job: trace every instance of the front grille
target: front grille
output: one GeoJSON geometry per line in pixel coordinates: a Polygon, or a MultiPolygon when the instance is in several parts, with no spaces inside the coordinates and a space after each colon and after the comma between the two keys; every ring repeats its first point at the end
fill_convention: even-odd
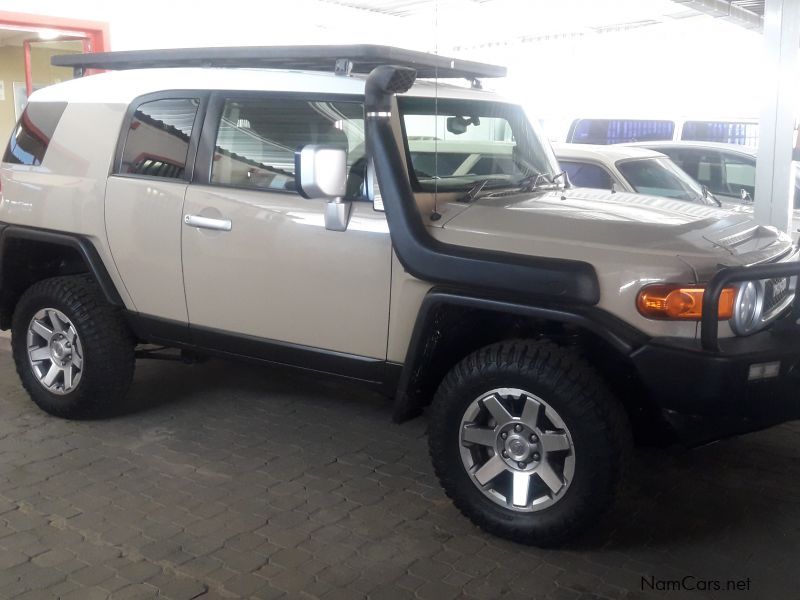
{"type": "Polygon", "coordinates": [[[768,319],[771,315],[772,311],[784,304],[785,300],[793,294],[794,288],[793,282],[790,277],[784,277],[767,280],[765,282],[764,293],[764,306],[763,315],[768,319]]]}

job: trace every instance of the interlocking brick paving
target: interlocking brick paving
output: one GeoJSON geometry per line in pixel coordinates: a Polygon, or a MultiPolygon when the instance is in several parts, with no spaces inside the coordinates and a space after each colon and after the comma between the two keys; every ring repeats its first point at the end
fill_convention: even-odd
{"type": "Polygon", "coordinates": [[[0,598],[40,599],[245,598],[527,598],[570,600],[634,598],[797,598],[797,559],[800,549],[800,426],[795,423],[688,452],[641,451],[633,464],[629,488],[607,519],[582,539],[559,551],[524,547],[483,534],[458,513],[437,485],[427,458],[424,417],[403,425],[391,424],[389,401],[354,385],[261,367],[216,361],[195,365],[140,361],[130,399],[115,417],[74,423],[50,417],[37,410],[19,385],[9,353],[0,351],[0,598]],[[688,575],[701,579],[751,578],[750,593],[642,590],[642,577],[676,581],[688,575]]]}

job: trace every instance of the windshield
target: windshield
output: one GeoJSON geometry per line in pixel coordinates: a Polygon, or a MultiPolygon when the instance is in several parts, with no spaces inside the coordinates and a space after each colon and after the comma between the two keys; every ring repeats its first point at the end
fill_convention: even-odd
{"type": "Polygon", "coordinates": [[[704,198],[702,187],[668,158],[649,158],[645,159],[623,160],[616,163],[617,168],[633,188],[638,193],[709,204],[714,204],[710,198],[704,198]]]}
{"type": "Polygon", "coordinates": [[[530,181],[540,175],[539,182],[551,184],[558,171],[557,164],[549,146],[542,143],[519,106],[494,102],[455,99],[398,97],[407,149],[413,168],[412,181],[421,191],[464,191],[485,180],[484,189],[525,186],[536,187],[530,181]]]}

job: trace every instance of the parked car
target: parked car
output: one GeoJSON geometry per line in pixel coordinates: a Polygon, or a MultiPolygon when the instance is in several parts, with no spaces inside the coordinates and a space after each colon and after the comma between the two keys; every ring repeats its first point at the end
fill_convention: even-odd
{"type": "MultiPolygon", "coordinates": [[[[706,187],[727,206],[746,206],[750,212],[756,195],[755,185],[757,149],[730,144],[718,144],[706,142],[643,142],[632,146],[649,148],[667,155],[694,179],[706,187]]],[[[800,170],[795,162],[795,181],[793,231],[800,231],[800,170]]]]}
{"type": "MultiPolygon", "coordinates": [[[[796,418],[800,336],[791,313],[800,261],[789,236],[712,206],[566,186],[552,151],[520,108],[484,90],[417,80],[501,76],[503,68],[392,48],[370,46],[182,49],[55,57],[55,65],[108,71],[43,88],[33,94],[5,152],[0,170],[0,329],[11,329],[14,362],[24,387],[41,409],[62,418],[92,416],[118,404],[131,384],[136,359],[157,356],[140,342],[290,366],[364,382],[394,398],[394,419],[407,420],[429,406],[429,444],[435,471],[448,496],[463,513],[487,531],[526,543],[553,544],[585,530],[608,507],[619,484],[630,440],[699,443],[796,418]],[[471,167],[453,169],[448,152],[478,156],[471,167]]],[[[298,431],[298,443],[313,445],[317,430],[298,431]]]]}
{"type": "Polygon", "coordinates": [[[565,142],[589,144],[609,144],[661,140],[693,140],[726,143],[754,147],[758,146],[758,124],[756,119],[675,119],[663,118],[659,119],[635,118],[577,118],[571,123],[565,142]]]}
{"type": "Polygon", "coordinates": [[[709,205],[719,205],[715,198],[707,192],[664,154],[643,148],[635,148],[618,145],[611,146],[555,143],[553,149],[561,167],[568,175],[570,181],[574,186],[644,194],[709,205]]]}

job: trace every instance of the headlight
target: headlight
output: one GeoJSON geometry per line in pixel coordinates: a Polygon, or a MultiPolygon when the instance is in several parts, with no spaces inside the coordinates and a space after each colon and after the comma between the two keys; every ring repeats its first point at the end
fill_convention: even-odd
{"type": "MultiPolygon", "coordinates": [[[[702,312],[702,302],[705,288],[695,285],[665,284],[652,284],[641,289],[637,297],[637,309],[645,318],[664,320],[700,320],[702,312]]],[[[737,288],[729,287],[723,289],[719,302],[718,312],[721,321],[732,317],[737,288]]]]}
{"type": "Polygon", "coordinates": [[[762,282],[755,282],[751,281],[741,284],[739,287],[734,301],[733,312],[730,321],[731,328],[736,335],[747,335],[753,332],[760,327],[764,303],[764,287],[762,282]]]}

